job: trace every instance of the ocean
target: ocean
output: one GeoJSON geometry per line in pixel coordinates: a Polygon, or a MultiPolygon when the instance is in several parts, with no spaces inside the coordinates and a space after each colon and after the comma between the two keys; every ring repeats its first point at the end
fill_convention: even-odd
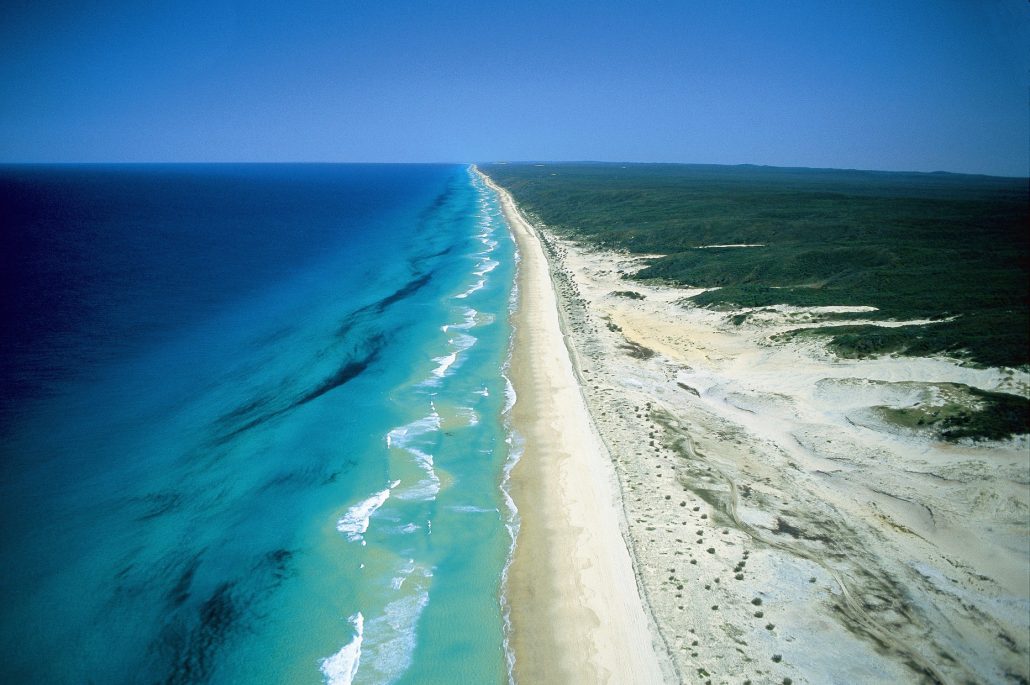
{"type": "Polygon", "coordinates": [[[494,194],[464,165],[70,165],[0,167],[2,315],[0,370],[0,523],[2,530],[0,681],[11,683],[500,683],[509,681],[502,588],[518,518],[503,486],[514,456],[505,415],[514,399],[505,377],[516,254],[494,194]]]}

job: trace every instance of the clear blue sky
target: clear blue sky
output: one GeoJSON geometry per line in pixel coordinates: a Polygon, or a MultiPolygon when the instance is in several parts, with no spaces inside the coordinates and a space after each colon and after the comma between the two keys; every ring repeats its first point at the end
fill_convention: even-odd
{"type": "Polygon", "coordinates": [[[343,0],[311,2],[152,2],[6,0],[0,13],[0,161],[462,161],[511,159],[661,161],[968,172],[1026,176],[1028,172],[1030,7],[1025,0],[675,1],[435,1],[343,0]]]}

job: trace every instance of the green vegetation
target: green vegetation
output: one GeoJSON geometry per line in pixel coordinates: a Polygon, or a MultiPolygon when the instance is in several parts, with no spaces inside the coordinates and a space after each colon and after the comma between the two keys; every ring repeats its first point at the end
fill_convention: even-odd
{"type": "Polygon", "coordinates": [[[844,325],[794,330],[776,337],[782,340],[815,336],[831,336],[827,346],[840,357],[857,358],[887,354],[901,354],[911,356],[926,356],[942,353],[955,357],[968,356],[981,364],[992,366],[1015,366],[1026,363],[1027,334],[1025,310],[1021,320],[1008,312],[974,310],[954,319],[927,325],[913,325],[888,328],[874,325],[844,325]],[[1023,352],[1022,362],[1018,354],[1019,350],[1023,352]]]}
{"type": "Polygon", "coordinates": [[[481,168],[509,190],[530,216],[569,237],[642,254],[657,254],[636,277],[699,287],[719,287],[692,298],[696,305],[729,309],[787,304],[803,306],[869,305],[880,311],[846,318],[932,319],[935,323],[888,328],[871,325],[831,325],[787,334],[830,336],[829,346],[841,356],[946,354],[986,366],[1020,366],[1030,363],[1028,199],[1028,180],[957,175],[663,164],[487,164],[481,168]],[[743,244],[750,247],[706,247],[743,244]]]}
{"type": "Polygon", "coordinates": [[[998,440],[1030,432],[1030,400],[1009,394],[984,391],[973,387],[956,384],[940,384],[939,388],[944,394],[940,403],[922,403],[902,408],[883,406],[875,408],[880,417],[895,425],[912,430],[929,430],[942,439],[954,442],[963,438],[998,440]]]}
{"type": "Polygon", "coordinates": [[[943,438],[954,441],[961,438],[988,439],[996,440],[1030,432],[1030,401],[1024,398],[1004,393],[989,392],[970,387],[970,393],[981,400],[984,405],[979,411],[961,412],[957,416],[945,418],[941,423],[940,431],[943,438]]]}

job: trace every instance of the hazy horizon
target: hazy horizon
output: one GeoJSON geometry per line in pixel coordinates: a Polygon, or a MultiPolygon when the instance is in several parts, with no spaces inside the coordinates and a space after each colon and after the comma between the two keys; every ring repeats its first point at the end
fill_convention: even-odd
{"type": "Polygon", "coordinates": [[[509,160],[481,160],[465,161],[443,160],[412,161],[332,160],[281,160],[259,161],[208,160],[196,161],[40,161],[0,161],[0,166],[144,166],[249,165],[476,165],[480,164],[543,165],[617,165],[621,164],[636,165],[670,165],[693,166],[738,167],[867,173],[978,176],[1020,179],[1030,179],[1030,174],[1014,175],[939,170],[885,169],[833,167],[793,166],[770,164],[739,163],[731,164],[681,161],[607,160],[573,159],[563,160],[513,159],[509,160]]]}
{"type": "Polygon", "coordinates": [[[89,7],[78,4],[4,6],[0,34],[6,47],[0,59],[0,161],[11,163],[77,162],[440,162],[454,160],[523,160],[713,164],[981,174],[1026,177],[1030,166],[1027,88],[1030,5],[1012,0],[846,4],[804,1],[779,5],[755,2],[710,5],[613,2],[600,6],[588,2],[456,3],[443,8],[388,2],[373,6],[308,2],[291,7],[190,2],[145,8],[117,1],[89,7]]]}

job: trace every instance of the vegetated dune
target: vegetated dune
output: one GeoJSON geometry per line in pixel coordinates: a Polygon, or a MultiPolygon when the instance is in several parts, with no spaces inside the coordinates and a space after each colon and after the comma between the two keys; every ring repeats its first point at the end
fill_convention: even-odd
{"type": "MultiPolygon", "coordinates": [[[[842,321],[861,313],[865,324],[876,323],[870,307],[819,308],[794,306],[701,308],[684,298],[701,292],[626,281],[622,276],[642,267],[638,257],[576,245],[543,231],[567,334],[590,410],[616,464],[637,576],[681,680],[829,682],[1006,682],[1028,678],[1030,470],[1026,435],[998,441],[944,440],[947,418],[975,412],[994,391],[1025,401],[1030,383],[1026,370],[972,367],[949,359],[896,356],[846,360],[828,350],[825,337],[782,336],[833,315],[842,321]]],[[[894,320],[884,325],[934,325],[894,320]]]]}

